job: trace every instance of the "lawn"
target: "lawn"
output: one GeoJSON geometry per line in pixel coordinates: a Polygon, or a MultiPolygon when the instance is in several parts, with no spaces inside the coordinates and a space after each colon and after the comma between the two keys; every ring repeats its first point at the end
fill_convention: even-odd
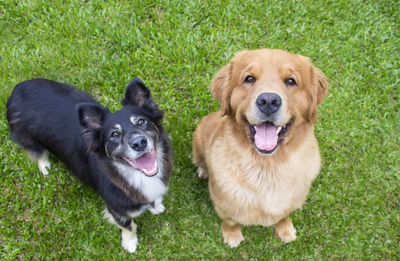
{"type": "Polygon", "coordinates": [[[53,5],[46,1],[21,1],[1,0],[0,5],[0,192],[0,260],[33,259],[122,260],[132,258],[143,260],[175,259],[180,260],[261,259],[355,259],[400,260],[400,139],[400,96],[400,2],[367,0],[337,1],[101,1],[55,1],[53,5]],[[299,238],[286,246],[275,236],[273,229],[255,226],[243,227],[243,233],[246,239],[238,248],[231,249],[223,243],[219,220],[210,202],[206,181],[198,179],[191,161],[191,146],[192,134],[201,117],[219,108],[208,89],[212,77],[239,50],[265,47],[284,49],[310,57],[313,62],[329,78],[330,92],[319,110],[316,132],[323,161],[321,173],[315,181],[305,205],[291,215],[299,238]],[[139,243],[136,253],[130,254],[121,250],[119,230],[102,218],[103,202],[93,191],[77,182],[56,158],[51,158],[53,169],[48,177],[42,177],[35,164],[30,163],[22,149],[9,140],[9,132],[5,114],[6,101],[16,83],[36,77],[42,77],[69,83],[89,92],[113,111],[119,109],[125,86],[132,77],[139,77],[151,88],[154,98],[165,112],[165,127],[170,135],[174,151],[174,166],[169,191],[164,200],[167,211],[158,217],[147,213],[137,219],[139,243]]]}

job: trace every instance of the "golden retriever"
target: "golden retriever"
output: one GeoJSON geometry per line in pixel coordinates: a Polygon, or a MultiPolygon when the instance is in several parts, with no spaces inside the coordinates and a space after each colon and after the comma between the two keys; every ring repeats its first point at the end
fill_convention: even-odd
{"type": "Polygon", "coordinates": [[[249,51],[243,51],[236,54],[227,65],[220,70],[212,81],[211,88],[212,94],[221,104],[220,110],[210,114],[202,119],[194,133],[193,148],[193,162],[198,167],[197,172],[200,177],[209,177],[209,189],[215,210],[222,220],[222,234],[225,242],[231,247],[237,247],[244,239],[239,225],[251,225],[274,226],[276,234],[283,242],[287,243],[296,239],[296,231],[289,216],[293,211],[301,207],[305,201],[312,183],[320,170],[320,158],[317,140],[314,134],[314,125],[317,119],[317,107],[328,93],[328,83],[322,72],[312,65],[307,57],[280,50],[260,49],[249,51]]]}

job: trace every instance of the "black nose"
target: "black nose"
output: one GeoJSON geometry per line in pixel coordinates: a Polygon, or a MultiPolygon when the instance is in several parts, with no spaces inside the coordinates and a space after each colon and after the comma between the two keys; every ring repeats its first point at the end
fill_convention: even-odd
{"type": "Polygon", "coordinates": [[[140,137],[134,137],[136,138],[132,139],[129,145],[136,151],[142,151],[146,148],[147,144],[147,140],[146,137],[142,136],[138,136],[140,137]]]}
{"type": "Polygon", "coordinates": [[[264,114],[270,115],[278,111],[282,103],[282,100],[280,96],[274,93],[262,93],[257,97],[256,102],[257,106],[261,112],[266,113],[264,114]]]}

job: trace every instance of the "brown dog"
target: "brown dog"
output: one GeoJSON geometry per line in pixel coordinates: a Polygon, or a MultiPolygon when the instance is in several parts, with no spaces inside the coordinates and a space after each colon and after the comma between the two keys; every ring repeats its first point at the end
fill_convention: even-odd
{"type": "Polygon", "coordinates": [[[216,211],[222,220],[222,234],[225,242],[232,247],[237,247],[244,238],[239,224],[269,226],[274,225],[277,235],[283,242],[288,243],[296,238],[296,231],[289,217],[290,213],[302,206],[306,199],[312,182],[320,171],[320,158],[317,140],[314,135],[314,125],[317,119],[317,107],[327,94],[328,85],[324,74],[313,66],[306,57],[279,50],[260,49],[260,50],[238,52],[229,63],[218,72],[211,85],[212,94],[221,104],[220,110],[203,118],[194,133],[193,148],[193,161],[198,167],[198,176],[209,177],[209,189],[216,211]]]}

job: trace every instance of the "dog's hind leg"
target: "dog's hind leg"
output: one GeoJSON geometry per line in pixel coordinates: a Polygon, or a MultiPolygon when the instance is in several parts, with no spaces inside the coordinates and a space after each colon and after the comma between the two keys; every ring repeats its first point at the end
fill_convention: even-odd
{"type": "Polygon", "coordinates": [[[198,177],[203,178],[205,179],[209,177],[207,170],[204,154],[205,154],[204,147],[204,140],[203,136],[205,135],[204,132],[204,124],[202,125],[200,124],[197,128],[193,135],[192,150],[192,159],[193,163],[197,166],[197,173],[198,177]]]}
{"type": "Polygon", "coordinates": [[[203,178],[205,179],[209,177],[207,170],[204,158],[202,154],[203,154],[202,150],[202,146],[198,143],[197,138],[198,140],[196,133],[195,134],[195,138],[193,142],[193,149],[192,153],[193,157],[193,162],[197,167],[197,174],[199,178],[203,178]]]}
{"type": "Polygon", "coordinates": [[[197,174],[199,178],[202,178],[207,179],[209,176],[208,172],[205,169],[205,168],[199,166],[197,169],[197,174]]]}
{"type": "Polygon", "coordinates": [[[131,253],[135,252],[138,244],[137,231],[137,226],[134,222],[133,219],[127,216],[122,216],[117,213],[113,211],[110,212],[108,209],[105,209],[103,213],[104,218],[105,218],[111,223],[117,226],[121,229],[121,234],[122,240],[121,244],[124,249],[131,253]]]}
{"type": "Polygon", "coordinates": [[[13,128],[11,138],[13,140],[22,146],[26,150],[28,158],[32,161],[37,162],[39,171],[45,176],[49,174],[48,170],[51,166],[49,159],[49,152],[32,137],[23,132],[21,128],[13,128]]]}
{"type": "Polygon", "coordinates": [[[30,150],[26,150],[27,152],[28,157],[32,160],[37,162],[39,171],[45,176],[49,174],[48,169],[52,168],[51,167],[51,164],[49,160],[49,152],[46,150],[44,150],[40,153],[34,152],[30,150]]]}

